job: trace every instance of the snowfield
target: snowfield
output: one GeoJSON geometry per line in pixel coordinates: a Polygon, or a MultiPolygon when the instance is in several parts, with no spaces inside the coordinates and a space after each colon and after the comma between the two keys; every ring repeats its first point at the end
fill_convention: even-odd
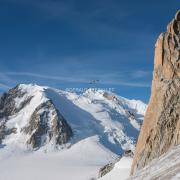
{"type": "MultiPolygon", "coordinates": [[[[100,90],[96,91],[90,89],[82,94],[72,93],[46,87],[42,87],[30,84],[31,85],[20,85],[21,90],[27,94],[23,97],[26,98],[31,96],[33,97],[29,103],[20,112],[9,119],[7,126],[13,128],[13,127],[17,128],[17,133],[9,135],[5,138],[0,146],[0,179],[5,180],[30,180],[34,179],[43,180],[92,180],[97,179],[99,169],[108,163],[113,161],[126,150],[130,150],[134,151],[135,145],[139,132],[140,126],[142,122],[146,108],[146,106],[143,102],[134,100],[129,100],[111,93],[100,90]],[[70,142],[62,146],[58,146],[58,147],[51,143],[46,144],[36,151],[27,148],[27,146],[24,142],[28,137],[21,132],[21,128],[28,124],[30,117],[37,106],[43,102],[51,99],[55,106],[63,116],[71,127],[74,135],[70,142]]],[[[101,180],[116,180],[115,177],[122,176],[121,180],[122,180],[128,177],[132,158],[122,158],[116,165],[112,172],[111,172],[101,180]]],[[[16,102],[17,107],[23,99],[17,97],[16,102]]]]}
{"type": "Polygon", "coordinates": [[[41,151],[25,153],[23,154],[16,154],[16,152],[12,152],[7,154],[4,158],[1,152],[0,167],[0,179],[5,180],[30,180],[34,179],[43,180],[60,180],[58,179],[67,180],[90,180],[97,177],[98,169],[111,160],[117,156],[99,144],[98,136],[93,136],[95,137],[88,138],[79,142],[68,149],[61,150],[57,152],[50,152],[46,153],[41,151]]]}

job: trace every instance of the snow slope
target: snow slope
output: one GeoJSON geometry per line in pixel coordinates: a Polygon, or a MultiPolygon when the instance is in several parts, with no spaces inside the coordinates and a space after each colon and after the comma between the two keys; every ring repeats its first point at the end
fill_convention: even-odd
{"type": "MultiPolygon", "coordinates": [[[[134,146],[139,132],[140,125],[143,119],[146,108],[146,105],[140,101],[125,99],[109,92],[105,92],[101,90],[95,91],[91,89],[82,94],[71,93],[46,87],[42,87],[30,84],[31,85],[20,85],[21,89],[25,92],[27,96],[33,96],[32,101],[17,114],[11,117],[8,121],[8,127],[17,127],[17,133],[9,135],[5,138],[0,146],[0,179],[7,180],[17,179],[18,180],[31,179],[48,180],[52,179],[75,180],[90,180],[93,178],[97,178],[99,168],[115,159],[125,151],[123,150],[134,150],[134,146]],[[74,135],[69,143],[59,147],[55,147],[50,144],[46,144],[37,151],[32,151],[28,149],[24,142],[27,137],[22,134],[21,129],[23,127],[28,123],[30,116],[39,104],[50,99],[52,101],[71,127],[74,135]]],[[[16,99],[16,107],[23,100],[21,99],[16,99]]]]}
{"type": "Polygon", "coordinates": [[[130,157],[123,157],[120,161],[115,164],[115,166],[112,171],[107,174],[103,177],[98,179],[101,180],[127,180],[175,180],[180,180],[180,145],[175,147],[172,150],[158,158],[154,160],[148,165],[144,168],[136,173],[133,177],[129,177],[132,161],[133,159],[130,157]]]}
{"type": "Polygon", "coordinates": [[[11,156],[8,152],[8,157],[3,157],[1,152],[0,159],[0,179],[5,180],[30,180],[34,179],[43,180],[60,180],[58,179],[67,180],[89,180],[92,178],[96,178],[97,173],[98,169],[112,159],[115,155],[107,149],[100,145],[97,136],[93,136],[95,137],[88,138],[77,143],[73,146],[71,148],[62,150],[59,152],[55,152],[43,153],[40,151],[23,154],[18,154],[18,155],[12,152],[11,156]]]}
{"type": "Polygon", "coordinates": [[[101,178],[98,179],[100,180],[124,180],[128,178],[130,173],[131,166],[133,158],[131,157],[122,157],[119,162],[117,162],[112,170],[113,171],[111,171],[107,174],[101,178]]]}
{"type": "Polygon", "coordinates": [[[141,170],[137,172],[137,174],[133,177],[129,178],[129,180],[157,180],[155,179],[162,180],[179,180],[180,178],[180,145],[179,145],[175,147],[170,151],[168,152],[156,159],[151,162],[151,163],[141,170]]]}
{"type": "Polygon", "coordinates": [[[124,150],[129,149],[134,150],[134,144],[138,136],[139,132],[139,125],[142,120],[146,109],[146,105],[140,101],[131,100],[131,101],[124,98],[119,97],[118,102],[111,100],[106,99],[103,95],[104,91],[94,91],[90,89],[83,94],[79,95],[72,93],[50,89],[46,89],[45,92],[47,97],[51,99],[64,117],[65,117],[70,125],[74,131],[73,144],[80,140],[98,134],[102,144],[113,152],[120,154],[122,154],[124,150]],[[132,120],[126,113],[126,109],[134,113],[136,117],[132,120]]]}

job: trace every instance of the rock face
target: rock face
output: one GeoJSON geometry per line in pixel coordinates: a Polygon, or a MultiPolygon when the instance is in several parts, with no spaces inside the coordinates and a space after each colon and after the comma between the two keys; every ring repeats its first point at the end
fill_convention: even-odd
{"type": "Polygon", "coordinates": [[[19,86],[14,87],[16,88],[10,89],[8,93],[4,93],[0,99],[0,143],[1,145],[2,141],[5,137],[5,136],[16,132],[15,128],[9,129],[6,128],[6,122],[7,122],[9,117],[16,114],[17,113],[27,104],[33,98],[30,96],[22,102],[17,107],[16,104],[15,99],[18,98],[20,98],[24,96],[24,92],[23,92],[19,90],[19,86]]]}
{"type": "Polygon", "coordinates": [[[158,39],[155,46],[155,55],[154,70],[152,86],[152,92],[149,104],[146,113],[144,121],[141,130],[137,145],[131,172],[133,175],[137,170],[141,169],[149,163],[149,162],[165,153],[180,143],[180,11],[178,11],[175,17],[169,24],[167,27],[167,32],[161,34],[158,39]]]}
{"type": "Polygon", "coordinates": [[[38,148],[44,145],[50,141],[56,145],[61,145],[67,143],[72,135],[72,131],[70,127],[67,123],[65,119],[61,115],[52,102],[53,101],[48,100],[37,107],[31,117],[30,120],[29,124],[23,130],[25,133],[30,135],[30,139],[26,142],[34,149],[38,148]]]}
{"type": "Polygon", "coordinates": [[[43,94],[39,90],[32,93],[30,87],[29,89],[30,93],[22,88],[20,84],[6,93],[0,98],[0,145],[5,137],[9,135],[16,134],[18,129],[19,136],[25,137],[24,143],[31,147],[33,149],[37,149],[49,143],[53,144],[54,146],[59,145],[65,144],[69,141],[73,134],[72,130],[64,118],[56,108],[52,101],[45,98],[43,94]],[[18,124],[10,122],[15,118],[21,124],[25,124],[20,127],[14,127],[18,124]],[[27,107],[26,111],[24,109],[27,107]],[[20,116],[20,118],[17,117],[20,116]]]}
{"type": "Polygon", "coordinates": [[[105,167],[100,168],[98,176],[98,178],[100,178],[104,176],[111,171],[112,171],[113,167],[114,169],[115,163],[110,163],[104,166],[105,167]]]}
{"type": "Polygon", "coordinates": [[[19,98],[22,98],[25,94],[26,93],[19,90],[19,85],[18,85],[14,88],[10,89],[8,93],[4,93],[0,99],[0,118],[3,119],[1,118],[5,118],[7,119],[8,117],[13,115],[19,112],[22,108],[28,104],[32,98],[32,96],[30,96],[27,98],[17,106],[16,105],[15,99],[17,98],[21,99],[19,98]]]}

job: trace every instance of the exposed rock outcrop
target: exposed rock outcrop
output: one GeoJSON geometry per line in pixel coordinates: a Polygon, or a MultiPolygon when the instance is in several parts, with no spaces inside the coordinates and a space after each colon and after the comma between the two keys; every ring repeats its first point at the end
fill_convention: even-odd
{"type": "Polygon", "coordinates": [[[4,93],[0,98],[0,143],[1,145],[2,141],[5,137],[5,136],[16,132],[15,129],[16,128],[8,129],[6,126],[6,122],[7,122],[9,117],[16,114],[17,113],[31,101],[32,97],[33,96],[30,96],[25,99],[22,102],[21,101],[17,107],[16,103],[16,99],[19,98],[19,99],[23,97],[25,94],[25,92],[21,91],[19,87],[19,85],[16,86],[16,87],[9,90],[8,93],[4,93]]]}
{"type": "Polygon", "coordinates": [[[101,168],[100,168],[98,176],[98,178],[100,178],[104,176],[108,173],[114,168],[115,164],[116,163],[108,163],[108,164],[104,166],[101,168]]]}
{"type": "Polygon", "coordinates": [[[21,91],[19,87],[21,85],[17,85],[16,87],[9,90],[8,93],[4,93],[0,99],[0,119],[5,118],[7,119],[8,117],[13,115],[17,113],[31,101],[32,97],[33,96],[29,96],[20,103],[18,104],[20,105],[16,106],[16,99],[19,98],[19,99],[23,97],[24,96],[26,92],[21,91]]]}
{"type": "Polygon", "coordinates": [[[161,34],[158,39],[155,46],[155,55],[154,70],[152,86],[152,92],[150,100],[140,134],[137,145],[131,172],[133,174],[138,170],[142,168],[155,158],[157,158],[171,149],[176,145],[180,144],[180,11],[178,11],[175,17],[169,24],[167,28],[167,32],[161,34]]]}
{"type": "Polygon", "coordinates": [[[67,143],[72,136],[72,131],[70,127],[67,123],[65,119],[63,117],[55,107],[53,103],[50,100],[43,103],[37,107],[32,115],[28,126],[23,129],[25,133],[29,134],[30,136],[29,141],[28,139],[27,143],[30,144],[33,149],[39,148],[40,147],[51,141],[53,143],[56,145],[61,145],[67,143]]]}

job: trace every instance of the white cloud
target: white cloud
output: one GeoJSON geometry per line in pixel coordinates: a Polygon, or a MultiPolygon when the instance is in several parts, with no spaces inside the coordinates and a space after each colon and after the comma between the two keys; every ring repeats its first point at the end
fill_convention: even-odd
{"type": "Polygon", "coordinates": [[[12,86],[9,84],[16,84],[16,82],[9,77],[9,76],[4,73],[0,73],[0,90],[4,90],[3,91],[11,88],[12,86]]]}
{"type": "Polygon", "coordinates": [[[8,75],[4,73],[0,73],[0,80],[1,82],[10,83],[15,83],[14,80],[11,79],[8,75]]]}
{"type": "Polygon", "coordinates": [[[10,76],[27,76],[31,77],[44,79],[51,80],[63,81],[70,82],[85,82],[85,79],[81,78],[78,79],[69,77],[57,76],[46,75],[42,74],[27,72],[7,72],[6,74],[10,76]]]}
{"type": "Polygon", "coordinates": [[[48,75],[35,73],[27,72],[7,72],[4,74],[11,76],[28,76],[33,78],[37,78],[49,80],[60,81],[70,83],[89,83],[91,80],[96,79],[100,80],[100,83],[106,85],[118,85],[122,86],[139,87],[151,87],[150,83],[142,82],[134,82],[134,80],[131,80],[126,77],[128,77],[127,74],[133,74],[131,73],[133,72],[126,73],[126,74],[117,72],[109,73],[92,72],[90,73],[82,71],[81,71],[75,75],[71,76],[65,74],[63,77],[63,75],[55,76],[48,75]]]}
{"type": "Polygon", "coordinates": [[[11,87],[5,84],[1,83],[0,84],[0,90],[6,90],[11,88],[11,87]]]}
{"type": "Polygon", "coordinates": [[[136,78],[134,79],[139,78],[144,78],[151,74],[151,72],[150,71],[138,70],[136,72],[135,70],[132,74],[132,78],[136,78]]]}

